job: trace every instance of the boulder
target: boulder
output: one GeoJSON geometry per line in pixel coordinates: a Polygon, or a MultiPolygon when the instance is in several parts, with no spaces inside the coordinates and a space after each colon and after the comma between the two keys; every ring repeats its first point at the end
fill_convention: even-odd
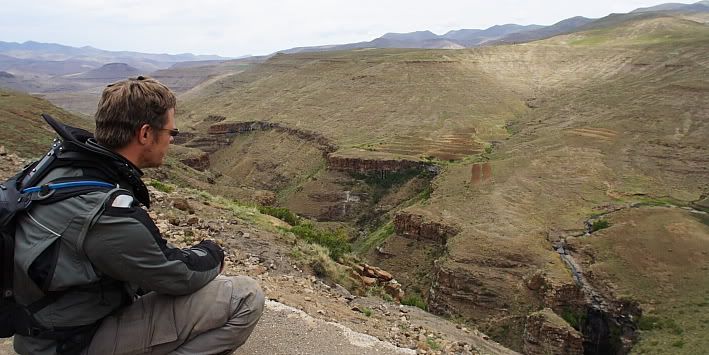
{"type": "Polygon", "coordinates": [[[393,279],[392,281],[385,284],[384,285],[384,291],[392,297],[398,302],[400,302],[405,296],[405,292],[401,289],[401,285],[393,279]]]}
{"type": "Polygon", "coordinates": [[[365,287],[369,287],[374,286],[377,282],[378,281],[374,278],[369,277],[365,276],[360,276],[362,283],[365,287]]]}
{"type": "Polygon", "coordinates": [[[393,279],[393,276],[389,273],[385,271],[380,268],[366,264],[362,264],[362,275],[378,279],[384,281],[389,281],[393,279]]]}
{"type": "Polygon", "coordinates": [[[172,201],[172,205],[173,207],[191,214],[194,214],[195,212],[193,208],[185,198],[174,198],[172,201]]]}

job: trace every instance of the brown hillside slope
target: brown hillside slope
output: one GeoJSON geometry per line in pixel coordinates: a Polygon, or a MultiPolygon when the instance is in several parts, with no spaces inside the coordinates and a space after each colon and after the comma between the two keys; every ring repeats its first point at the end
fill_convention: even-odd
{"type": "MultiPolygon", "coordinates": [[[[320,133],[340,147],[344,156],[380,157],[385,153],[416,160],[426,158],[430,140],[449,142],[454,133],[465,132],[473,143],[495,143],[483,154],[437,162],[443,169],[434,182],[431,197],[405,209],[393,236],[368,256],[417,288],[428,299],[429,310],[462,317],[486,326],[500,341],[521,351],[525,316],[546,306],[563,315],[565,308],[583,312],[586,302],[565,265],[547,238],[583,234],[587,218],[641,202],[685,205],[709,191],[708,151],[709,79],[709,27],[700,23],[672,18],[654,18],[528,44],[455,51],[374,50],[277,56],[261,65],[209,85],[182,106],[180,120],[195,130],[205,132],[210,125],[208,115],[223,115],[226,122],[269,121],[320,133]],[[430,242],[444,240],[443,250],[430,242]],[[488,161],[487,165],[472,166],[479,161],[488,161]]],[[[671,347],[669,328],[640,336],[642,343],[655,341],[671,347]]],[[[702,337],[686,338],[685,352],[703,348],[702,337]]],[[[647,299],[629,291],[628,296],[648,310],[647,299]]],[[[670,220],[690,223],[686,214],[671,214],[670,220]]],[[[589,278],[596,288],[604,290],[602,280],[589,278]]],[[[695,237],[707,232],[691,223],[695,237]]],[[[618,296],[605,288],[609,304],[618,296]]],[[[687,320],[687,327],[700,327],[700,321],[687,320]]],[[[270,157],[276,166],[288,157],[270,157]]],[[[268,156],[262,149],[246,153],[268,156]]],[[[663,239],[663,232],[648,234],[663,239]]]]}
{"type": "Polygon", "coordinates": [[[42,99],[22,93],[4,90],[0,90],[0,145],[5,145],[8,150],[16,152],[25,157],[35,157],[46,152],[55,136],[53,131],[39,115],[43,113],[49,114],[67,124],[93,131],[94,124],[91,119],[79,117],[63,110],[42,99]]]}
{"type": "MultiPolygon", "coordinates": [[[[516,118],[513,129],[516,133],[491,156],[493,182],[487,185],[469,186],[461,183],[471,178],[469,167],[457,166],[447,170],[436,182],[437,188],[428,206],[412,208],[412,212],[427,213],[460,225],[463,231],[448,242],[448,255],[437,263],[438,282],[434,281],[433,307],[443,312],[455,314],[462,313],[487,322],[503,338],[507,330],[521,331],[524,310],[536,306],[527,298],[530,285],[522,281],[541,269],[557,286],[532,297],[560,312],[578,302],[575,295],[562,292],[571,282],[545,238],[555,234],[577,234],[588,217],[639,202],[686,204],[707,193],[709,177],[709,121],[709,84],[707,27],[695,26],[701,38],[692,42],[660,41],[651,45],[629,41],[622,45],[585,45],[578,49],[559,44],[561,50],[585,51],[591,58],[583,64],[590,66],[600,59],[612,74],[589,78],[564,91],[548,91],[539,107],[516,118]]],[[[619,286],[628,291],[618,293],[640,302],[645,310],[654,309],[646,302],[662,299],[660,294],[619,286]]],[[[660,229],[645,236],[662,240],[665,224],[692,224],[692,214],[673,214],[655,227],[660,229]]],[[[668,352],[674,339],[666,340],[672,330],[664,329],[641,341],[660,342],[668,352]]],[[[703,264],[680,262],[682,267],[701,277],[696,286],[707,285],[707,274],[697,273],[703,264]]],[[[701,336],[683,338],[688,353],[706,346],[701,336]]],[[[639,276],[636,269],[624,269],[616,264],[613,274],[622,280],[639,276]]],[[[700,229],[688,237],[706,249],[708,231],[700,229]]],[[[613,260],[624,256],[614,256],[612,242],[597,252],[613,260]]],[[[681,322],[688,327],[700,328],[702,320],[687,318],[681,322]]],[[[644,271],[647,279],[668,271],[660,267],[644,271]]],[[[663,302],[663,309],[672,309],[671,303],[684,304],[683,296],[663,302]]],[[[591,34],[586,34],[590,44],[598,41],[591,34]]],[[[674,312],[661,315],[670,319],[678,315],[674,312]]],[[[555,46],[561,39],[545,42],[555,46]]],[[[665,253],[655,247],[651,252],[665,253]]]]}

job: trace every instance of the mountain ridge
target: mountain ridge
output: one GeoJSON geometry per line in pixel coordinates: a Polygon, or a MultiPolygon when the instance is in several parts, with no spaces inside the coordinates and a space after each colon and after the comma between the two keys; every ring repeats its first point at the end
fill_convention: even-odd
{"type": "Polygon", "coordinates": [[[549,26],[545,26],[533,24],[529,25],[509,24],[492,26],[486,29],[465,29],[451,30],[442,35],[438,35],[428,30],[422,30],[406,33],[396,33],[390,32],[372,40],[353,43],[298,47],[282,50],[277,52],[288,54],[305,52],[332,51],[368,48],[410,48],[435,49],[468,48],[486,45],[491,45],[528,42],[547,38],[582,30],[596,21],[605,19],[610,16],[618,15],[635,16],[639,14],[668,12],[679,13],[696,13],[709,12],[709,1],[704,0],[693,4],[669,3],[643,8],[639,8],[625,14],[612,14],[596,19],[587,18],[582,16],[576,16],[561,20],[549,26]]]}
{"type": "Polygon", "coordinates": [[[0,41],[0,54],[3,54],[22,59],[45,59],[64,60],[73,58],[77,56],[94,56],[99,55],[105,57],[140,57],[149,58],[153,60],[169,62],[171,61],[176,62],[198,60],[226,60],[231,58],[217,55],[197,55],[190,53],[171,54],[163,53],[148,53],[133,51],[113,51],[100,49],[90,46],[75,47],[56,43],[50,43],[31,41],[21,42],[10,42],[0,41]],[[23,57],[21,53],[14,55],[8,53],[14,51],[22,51],[29,50],[38,51],[39,54],[32,55],[29,53],[23,57]]]}

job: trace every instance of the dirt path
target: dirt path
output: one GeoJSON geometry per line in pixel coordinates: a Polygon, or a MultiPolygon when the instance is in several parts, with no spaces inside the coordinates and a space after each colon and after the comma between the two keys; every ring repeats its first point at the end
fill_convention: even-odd
{"type": "MultiPolygon", "coordinates": [[[[417,354],[414,350],[397,347],[389,342],[381,341],[372,336],[354,331],[339,324],[318,319],[312,317],[302,311],[275,301],[267,301],[266,310],[250,339],[233,354],[250,354],[254,355],[265,354],[338,354],[344,355],[353,354],[417,354]]],[[[1,339],[0,344],[0,355],[9,355],[16,354],[12,348],[11,339],[1,339]]]]}
{"type": "Polygon", "coordinates": [[[416,354],[414,350],[397,347],[391,343],[382,341],[372,336],[354,331],[342,325],[314,318],[302,311],[275,301],[267,301],[266,310],[250,339],[234,354],[343,354],[416,354]]]}

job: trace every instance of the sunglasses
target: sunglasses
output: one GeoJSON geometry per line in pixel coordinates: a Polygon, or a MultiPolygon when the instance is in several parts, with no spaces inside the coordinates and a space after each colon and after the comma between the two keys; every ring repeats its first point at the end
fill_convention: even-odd
{"type": "Polygon", "coordinates": [[[168,131],[170,136],[172,137],[176,137],[179,133],[179,129],[173,129],[157,128],[157,130],[164,131],[168,131]]]}

